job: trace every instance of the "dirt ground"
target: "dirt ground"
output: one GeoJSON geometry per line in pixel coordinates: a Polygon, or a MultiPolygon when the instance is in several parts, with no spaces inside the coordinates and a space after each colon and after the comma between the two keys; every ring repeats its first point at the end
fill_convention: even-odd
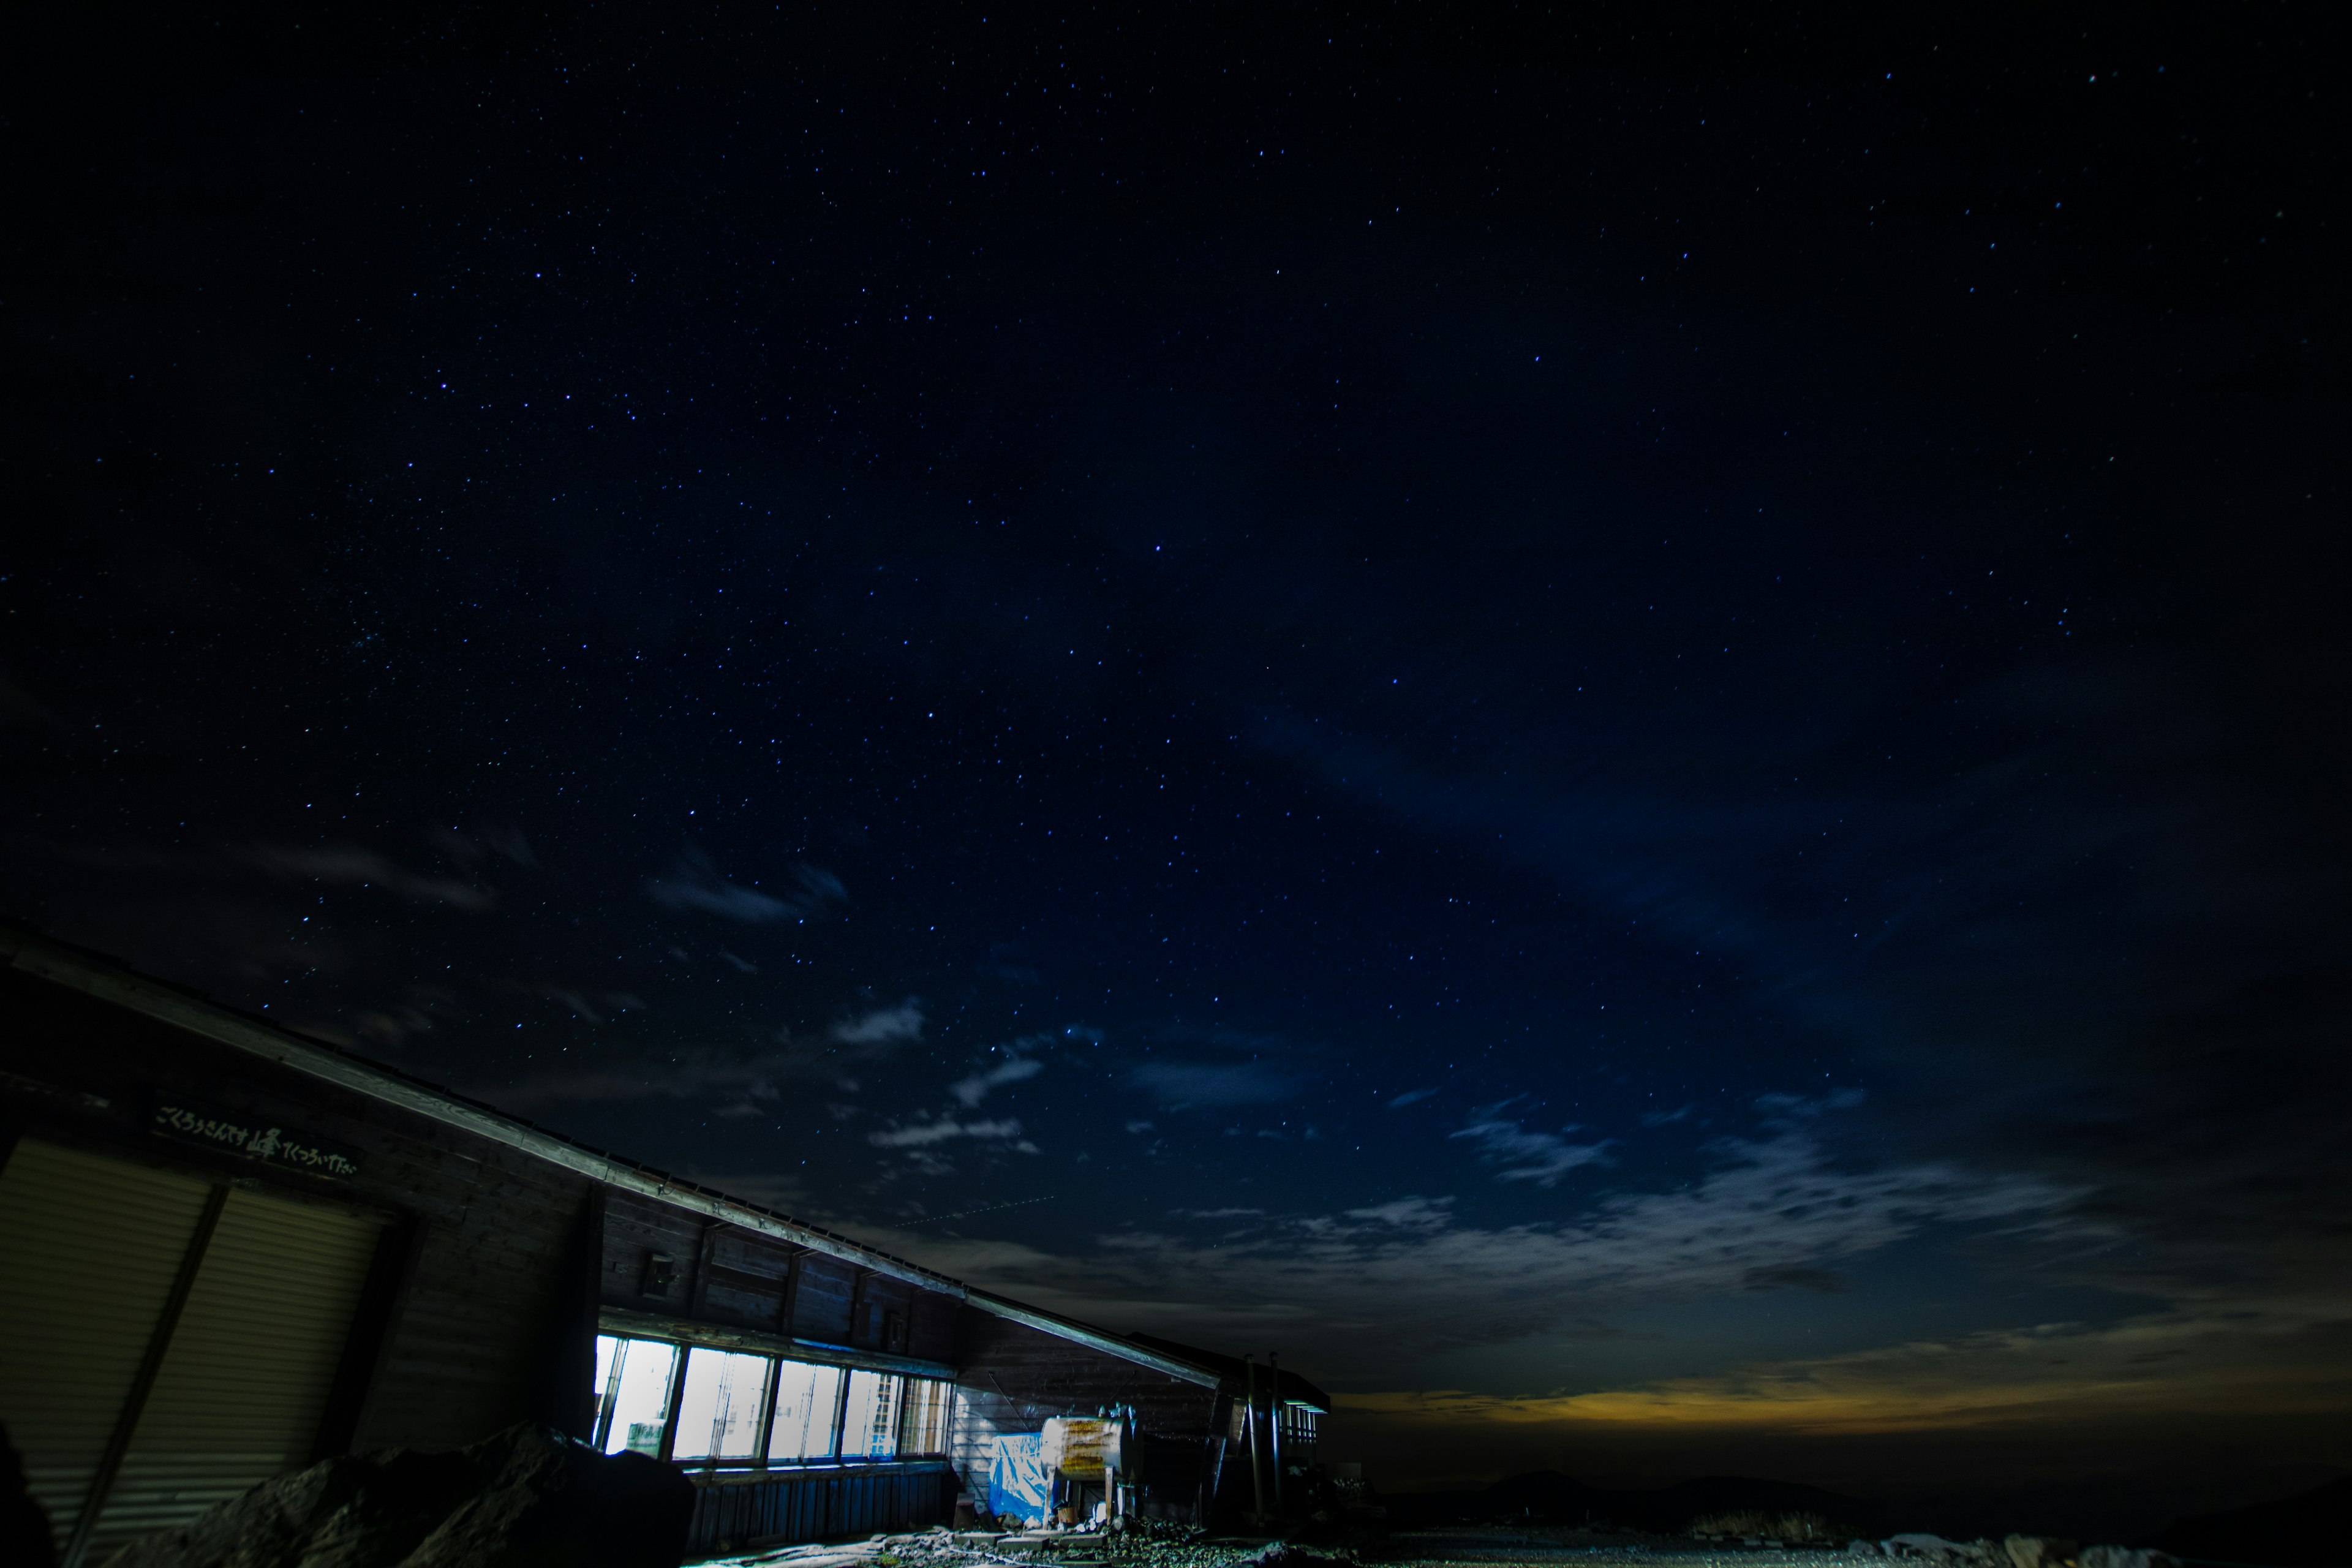
{"type": "MultiPolygon", "coordinates": [[[[1854,1562],[1843,1550],[1748,1548],[1672,1537],[1545,1527],[1464,1527],[1397,1531],[1359,1551],[1364,1563],[1474,1568],[1516,1563],[1536,1568],[1826,1568],[1854,1562]]],[[[712,1559],[703,1568],[1229,1568],[1256,1554],[1268,1543],[1261,1538],[1213,1538],[1183,1542],[1123,1541],[1087,1535],[1002,1540],[926,1532],[834,1543],[795,1545],[712,1559]]]]}
{"type": "Polygon", "coordinates": [[[1517,1563],[1577,1568],[1827,1568],[1831,1563],[1853,1564],[1843,1548],[1748,1548],[1694,1542],[1686,1538],[1617,1532],[1591,1532],[1565,1527],[1507,1528],[1451,1527],[1443,1529],[1395,1532],[1377,1552],[1365,1554],[1383,1563],[1481,1565],[1517,1563]]]}

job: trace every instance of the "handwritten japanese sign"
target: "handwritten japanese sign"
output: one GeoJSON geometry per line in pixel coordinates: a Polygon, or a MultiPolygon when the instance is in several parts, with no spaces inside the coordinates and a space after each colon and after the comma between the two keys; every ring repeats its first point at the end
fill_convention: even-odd
{"type": "Polygon", "coordinates": [[[327,1177],[345,1178],[357,1174],[359,1166],[352,1155],[299,1131],[244,1116],[231,1116],[170,1098],[158,1098],[151,1122],[151,1131],[159,1135],[327,1177]]]}

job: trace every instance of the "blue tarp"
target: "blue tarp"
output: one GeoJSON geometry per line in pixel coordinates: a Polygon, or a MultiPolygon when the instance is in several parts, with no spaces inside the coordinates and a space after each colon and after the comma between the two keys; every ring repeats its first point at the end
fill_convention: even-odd
{"type": "Polygon", "coordinates": [[[1000,1521],[1020,1520],[1030,1525],[1043,1524],[1047,1517],[1050,1504],[1048,1478],[1044,1459],[1042,1433],[997,1436],[995,1458],[989,1489],[989,1508],[1000,1521]]]}

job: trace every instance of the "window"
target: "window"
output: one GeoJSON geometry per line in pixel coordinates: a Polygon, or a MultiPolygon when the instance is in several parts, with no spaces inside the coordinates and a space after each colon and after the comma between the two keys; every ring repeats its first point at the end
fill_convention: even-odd
{"type": "Polygon", "coordinates": [[[657,1457],[667,1421],[678,1347],[662,1342],[599,1336],[598,1366],[601,1405],[598,1436],[603,1452],[614,1453],[626,1449],[657,1457]]]}
{"type": "Polygon", "coordinates": [[[1316,1445],[1319,1414],[1315,1407],[1301,1403],[1286,1402],[1283,1407],[1283,1427],[1281,1436],[1286,1450],[1311,1448],[1316,1445]]]}
{"type": "Polygon", "coordinates": [[[749,1466],[872,1461],[940,1455],[946,1450],[952,1400],[951,1383],[863,1369],[846,1369],[759,1354],[619,1336],[600,1336],[597,1342],[598,1446],[606,1454],[630,1449],[662,1458],[666,1433],[669,1434],[668,1458],[682,1462],[749,1466]]]}
{"type": "Polygon", "coordinates": [[[937,1456],[945,1452],[951,1384],[942,1380],[908,1378],[903,1396],[904,1409],[898,1449],[902,1457],[937,1456]]]}
{"type": "Polygon", "coordinates": [[[766,1407],[770,1370],[778,1363],[766,1356],[696,1348],[690,1350],[679,1401],[678,1425],[671,1457],[679,1459],[717,1458],[751,1458],[757,1457],[761,1420],[766,1407]]]}
{"type": "Polygon", "coordinates": [[[851,1372],[843,1435],[843,1457],[886,1460],[897,1457],[899,1376],[860,1369],[851,1372]]]}
{"type": "Polygon", "coordinates": [[[769,1461],[785,1463],[832,1458],[844,1373],[840,1368],[782,1361],[779,1367],[772,1433],[768,1452],[769,1461]]]}

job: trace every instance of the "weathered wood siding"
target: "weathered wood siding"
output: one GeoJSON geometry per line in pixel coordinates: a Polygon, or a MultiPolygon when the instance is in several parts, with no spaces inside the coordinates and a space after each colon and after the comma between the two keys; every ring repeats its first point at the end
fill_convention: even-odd
{"type": "Polygon", "coordinates": [[[224,1179],[259,1179],[275,1187],[382,1209],[411,1221],[413,1243],[357,1419],[341,1423],[354,1449],[399,1445],[450,1446],[470,1442],[527,1417],[572,1426],[585,1414],[586,1297],[572,1264],[593,1184],[529,1155],[13,969],[0,972],[0,1069],[71,1093],[67,1098],[22,1089],[9,1096],[7,1113],[26,1130],[224,1179]],[[352,1151],[358,1175],[336,1182],[152,1137],[146,1122],[158,1093],[307,1133],[352,1151]],[[98,1096],[103,1107],[70,1096],[98,1096]]]}
{"type": "MultiPolygon", "coordinates": [[[[1211,1436],[1219,1399],[1215,1390],[1061,1339],[967,1305],[961,1309],[962,1332],[950,1446],[952,1462],[968,1495],[984,1503],[997,1436],[1038,1432],[1048,1416],[1093,1415],[1106,1405],[1129,1405],[1136,1408],[1138,1433],[1166,1439],[1202,1439],[1211,1436]]],[[[1198,1481],[1190,1474],[1183,1482],[1187,1491],[1198,1481]]]]}
{"type": "Polygon", "coordinates": [[[790,1335],[824,1344],[947,1362],[954,1350],[957,1300],[755,1232],[709,1220],[635,1194],[614,1192],[606,1198],[597,1296],[604,1306],[700,1322],[790,1335]],[[671,1277],[666,1288],[655,1289],[651,1265],[656,1258],[668,1258],[671,1277]]]}
{"type": "Polygon", "coordinates": [[[689,1558],[741,1550],[755,1543],[823,1540],[915,1529],[951,1521],[956,1479],[943,1463],[931,1463],[887,1464],[761,1476],[720,1477],[700,1489],[688,1538],[689,1558]]]}

